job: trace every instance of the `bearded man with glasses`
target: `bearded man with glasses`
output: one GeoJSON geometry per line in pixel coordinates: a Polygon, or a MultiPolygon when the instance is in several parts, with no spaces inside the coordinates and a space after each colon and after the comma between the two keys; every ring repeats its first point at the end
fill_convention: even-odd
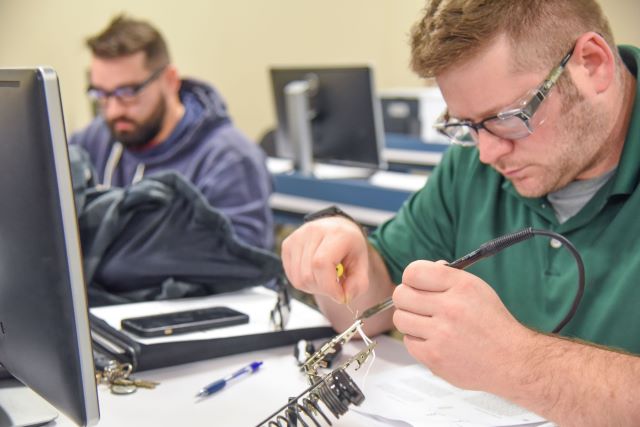
{"type": "Polygon", "coordinates": [[[284,241],[282,254],[286,272],[293,286],[315,295],[320,307],[340,332],[353,323],[353,316],[393,295],[394,308],[364,322],[369,333],[376,334],[395,326],[403,335],[407,350],[436,374],[462,388],[492,392],[521,405],[563,426],[640,425],[639,384],[640,354],[640,279],[640,111],[637,81],[640,48],[615,45],[607,20],[596,0],[430,0],[412,32],[412,68],[423,78],[435,78],[448,106],[436,126],[453,144],[422,190],[413,195],[395,216],[366,239],[359,227],[343,213],[315,216],[284,241]],[[566,236],[580,251],[586,268],[586,288],[580,306],[560,334],[549,334],[571,306],[576,290],[577,274],[573,259],[558,240],[538,238],[510,248],[463,271],[433,261],[454,261],[493,238],[528,227],[551,230],[566,236]],[[343,278],[336,284],[336,265],[345,267],[343,278]]]}
{"type": "Polygon", "coordinates": [[[105,30],[86,41],[92,52],[88,96],[94,102],[99,114],[85,129],[71,136],[70,143],[79,145],[88,152],[103,187],[126,187],[155,172],[171,170],[180,173],[202,193],[210,205],[224,213],[230,220],[237,236],[245,242],[260,247],[270,249],[273,244],[273,220],[268,200],[272,189],[263,151],[233,125],[226,108],[225,102],[214,88],[208,84],[191,79],[180,79],[177,69],[171,62],[166,42],[160,33],[149,23],[122,16],[115,17],[105,30]]]}

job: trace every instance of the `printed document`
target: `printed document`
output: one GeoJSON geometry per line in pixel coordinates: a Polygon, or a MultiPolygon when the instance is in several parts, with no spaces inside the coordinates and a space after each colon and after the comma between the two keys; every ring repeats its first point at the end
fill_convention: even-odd
{"type": "Polygon", "coordinates": [[[359,407],[353,407],[353,411],[377,421],[384,420],[385,424],[392,426],[435,427],[469,427],[492,426],[498,427],[515,426],[550,426],[543,418],[527,410],[489,393],[463,390],[452,385],[435,375],[422,365],[413,365],[395,369],[387,370],[383,373],[370,376],[363,388],[366,399],[359,407]]]}

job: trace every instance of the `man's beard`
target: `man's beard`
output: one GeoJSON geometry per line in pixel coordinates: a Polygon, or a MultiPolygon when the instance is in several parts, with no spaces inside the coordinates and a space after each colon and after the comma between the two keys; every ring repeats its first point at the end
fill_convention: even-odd
{"type": "Polygon", "coordinates": [[[155,138],[161,130],[166,112],[165,100],[161,100],[146,121],[139,123],[125,116],[121,116],[111,120],[107,123],[114,139],[122,144],[129,149],[139,149],[145,146],[155,138]],[[134,125],[134,130],[130,131],[119,132],[115,128],[116,122],[126,122],[134,125]]]}
{"type": "Polygon", "coordinates": [[[544,175],[540,176],[536,187],[531,187],[523,194],[520,189],[516,188],[520,194],[526,197],[539,197],[562,189],[586,171],[596,166],[600,159],[604,158],[611,145],[607,141],[609,119],[605,111],[597,108],[578,92],[574,91],[565,98],[559,115],[562,119],[555,132],[556,142],[552,159],[546,163],[544,175]]]}

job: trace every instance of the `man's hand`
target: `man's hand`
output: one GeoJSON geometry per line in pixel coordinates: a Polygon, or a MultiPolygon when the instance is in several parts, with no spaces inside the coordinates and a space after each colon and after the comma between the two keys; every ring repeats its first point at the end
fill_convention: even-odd
{"type": "Polygon", "coordinates": [[[327,296],[339,303],[347,303],[368,290],[368,264],[367,241],[359,226],[346,218],[337,216],[314,220],[303,225],[282,242],[282,258],[285,271],[292,285],[298,289],[312,294],[327,296]],[[339,281],[336,272],[336,268],[341,262],[345,271],[344,275],[339,281]]]}
{"type": "Polygon", "coordinates": [[[415,261],[404,270],[402,285],[398,286],[393,295],[396,311],[393,318],[395,326],[405,335],[404,342],[411,355],[431,369],[436,374],[455,385],[466,389],[499,390],[509,371],[509,364],[517,364],[526,354],[524,343],[535,334],[517,322],[502,303],[492,288],[482,280],[469,273],[429,261],[415,261]]]}

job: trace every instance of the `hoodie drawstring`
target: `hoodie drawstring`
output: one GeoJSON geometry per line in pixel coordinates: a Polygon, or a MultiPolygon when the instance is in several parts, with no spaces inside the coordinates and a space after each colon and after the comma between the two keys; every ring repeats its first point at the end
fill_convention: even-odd
{"type": "MultiPolygon", "coordinates": [[[[106,163],[103,181],[101,187],[105,189],[111,188],[114,172],[121,159],[125,147],[119,142],[115,142],[112,146],[106,163]]],[[[145,163],[139,163],[136,168],[131,184],[134,184],[138,182],[143,178],[145,170],[145,163]]]]}

